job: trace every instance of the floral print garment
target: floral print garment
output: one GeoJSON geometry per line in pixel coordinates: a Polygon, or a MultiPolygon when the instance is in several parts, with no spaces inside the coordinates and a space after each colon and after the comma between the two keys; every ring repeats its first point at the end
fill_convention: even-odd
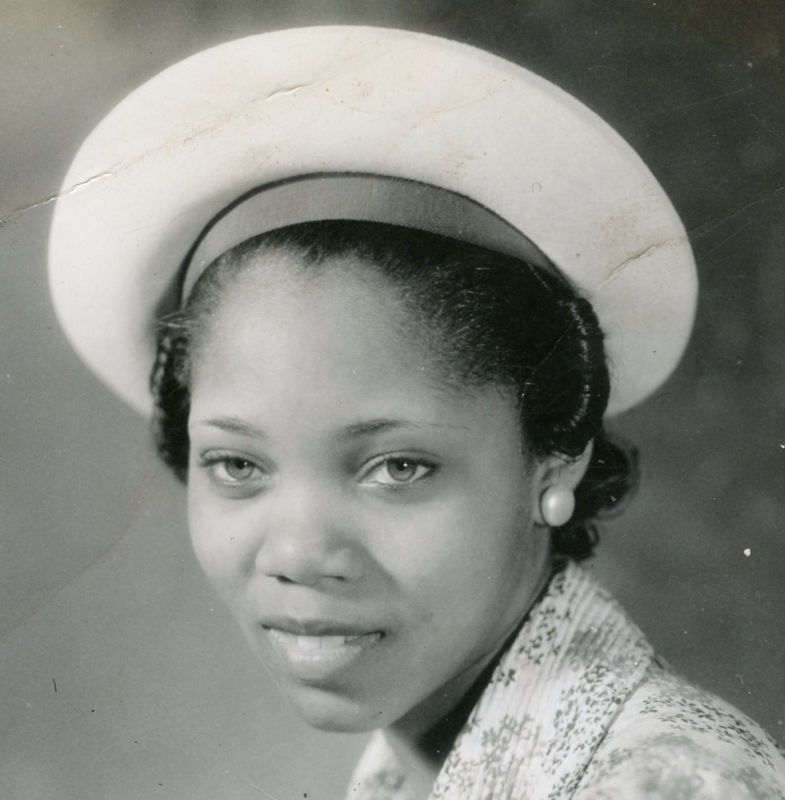
{"type": "MultiPolygon", "coordinates": [[[[785,759],[761,728],[723,701],[686,683],[657,659],[642,634],[613,599],[599,587],[583,568],[572,564],[556,577],[500,662],[435,781],[430,800],[758,800],[785,800],[785,759]]],[[[367,746],[348,788],[347,800],[411,800],[406,781],[382,732],[377,731],[367,746]]]]}

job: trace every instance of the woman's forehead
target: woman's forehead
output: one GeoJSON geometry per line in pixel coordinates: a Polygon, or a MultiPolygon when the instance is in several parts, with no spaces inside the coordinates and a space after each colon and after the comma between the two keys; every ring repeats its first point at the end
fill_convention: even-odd
{"type": "Polygon", "coordinates": [[[324,380],[324,390],[341,378],[374,379],[411,370],[420,375],[428,371],[428,363],[433,360],[414,332],[417,323],[404,307],[397,292],[385,281],[356,262],[341,260],[307,273],[294,259],[294,269],[284,261],[278,260],[242,272],[221,291],[197,342],[195,365],[224,372],[253,363],[263,365],[268,376],[301,368],[303,379],[324,380]]]}
{"type": "Polygon", "coordinates": [[[478,395],[485,392],[470,386],[457,387],[445,378],[438,354],[433,353],[420,332],[423,323],[411,314],[388,283],[356,263],[344,262],[301,275],[276,262],[272,268],[246,270],[222,295],[194,352],[191,387],[193,415],[232,414],[244,416],[258,411],[288,409],[291,414],[308,413],[330,420],[350,420],[400,418],[438,421],[445,413],[460,418],[478,408],[478,395]]]}
{"type": "MultiPolygon", "coordinates": [[[[306,327],[320,328],[323,336],[355,333],[364,330],[368,336],[372,329],[384,329],[386,338],[402,335],[404,318],[413,326],[414,320],[404,307],[401,293],[365,260],[354,256],[335,257],[320,263],[309,263],[301,254],[261,249],[247,256],[223,277],[217,280],[215,290],[208,292],[207,324],[203,326],[205,342],[230,338],[243,340],[254,327],[263,326],[270,337],[276,339],[306,327]]],[[[200,329],[197,309],[196,330],[200,329]]],[[[344,343],[351,349],[351,341],[344,343]]]]}

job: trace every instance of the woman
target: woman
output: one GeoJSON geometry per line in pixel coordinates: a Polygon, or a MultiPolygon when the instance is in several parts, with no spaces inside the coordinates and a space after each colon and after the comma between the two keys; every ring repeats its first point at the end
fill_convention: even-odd
{"type": "Polygon", "coordinates": [[[633,482],[634,462],[604,434],[603,415],[626,409],[653,391],[674,367],[688,336],[694,305],[694,267],[683,227],[655,179],[622,140],[578,102],[521,68],[455,43],[402,32],[351,27],[287,31],[223,45],[167,70],[125,101],[90,136],[65,183],[86,188],[63,196],[54,222],[51,251],[53,291],[66,329],[86,361],[131,404],[148,411],[144,377],[150,365],[159,451],[188,486],[189,526],[197,559],[303,718],[328,730],[376,731],[349,787],[350,798],[571,797],[784,797],[785,767],[772,742],[753,722],[674,676],[653,654],[641,632],[576,563],[592,553],[595,515],[618,505],[633,482]]]}

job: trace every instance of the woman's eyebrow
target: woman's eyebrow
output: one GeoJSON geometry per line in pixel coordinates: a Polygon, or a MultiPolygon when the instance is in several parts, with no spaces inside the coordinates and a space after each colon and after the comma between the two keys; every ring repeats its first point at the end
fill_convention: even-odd
{"type": "Polygon", "coordinates": [[[193,423],[191,427],[214,427],[226,432],[263,439],[268,437],[263,431],[238,417],[220,417],[210,418],[193,423]]]}
{"type": "Polygon", "coordinates": [[[336,437],[343,439],[356,438],[396,429],[449,428],[467,430],[467,426],[451,424],[436,421],[380,418],[360,422],[349,425],[339,431],[336,437]]]}
{"type": "MultiPolygon", "coordinates": [[[[354,423],[342,428],[336,432],[334,438],[341,439],[349,439],[358,438],[396,429],[421,429],[432,428],[464,430],[468,430],[467,426],[427,420],[418,420],[379,418],[354,423]]],[[[229,416],[222,416],[197,421],[191,424],[190,428],[213,427],[229,433],[261,439],[268,439],[267,434],[261,429],[237,417],[229,416]]]]}

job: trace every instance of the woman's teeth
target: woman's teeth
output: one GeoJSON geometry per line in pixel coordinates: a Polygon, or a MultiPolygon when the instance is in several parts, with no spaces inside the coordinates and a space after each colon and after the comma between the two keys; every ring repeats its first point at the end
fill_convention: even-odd
{"type": "Polygon", "coordinates": [[[363,658],[368,651],[373,649],[385,634],[379,631],[357,634],[342,634],[304,635],[290,632],[268,626],[264,626],[275,651],[283,662],[284,667],[294,680],[314,684],[335,680],[344,671],[363,658]]]}
{"type": "Polygon", "coordinates": [[[349,635],[300,635],[273,628],[268,628],[269,632],[280,642],[305,653],[334,650],[350,645],[366,644],[381,639],[381,631],[349,635]]]}
{"type": "Polygon", "coordinates": [[[301,635],[296,635],[296,643],[299,648],[306,651],[325,650],[337,648],[362,638],[362,635],[343,636],[341,635],[321,635],[317,636],[301,635]]]}

